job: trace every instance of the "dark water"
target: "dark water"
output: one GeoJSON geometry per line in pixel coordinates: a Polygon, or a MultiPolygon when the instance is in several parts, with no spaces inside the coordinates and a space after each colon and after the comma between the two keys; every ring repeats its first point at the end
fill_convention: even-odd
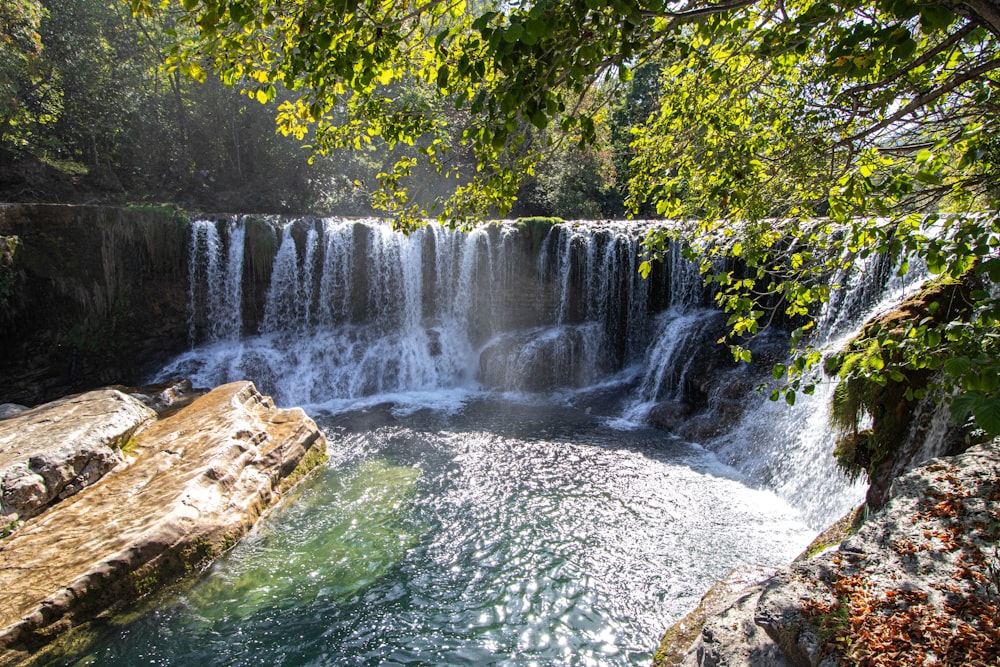
{"type": "Polygon", "coordinates": [[[648,430],[617,431],[576,410],[480,399],[450,416],[424,411],[397,419],[388,408],[319,419],[331,442],[331,461],[297,488],[246,539],[186,590],[162,600],[157,608],[126,624],[112,625],[102,639],[68,664],[134,665],[647,665],[663,630],[695,604],[712,582],[740,563],[785,564],[814,536],[793,509],[769,492],[751,489],[703,449],[648,430]]]}

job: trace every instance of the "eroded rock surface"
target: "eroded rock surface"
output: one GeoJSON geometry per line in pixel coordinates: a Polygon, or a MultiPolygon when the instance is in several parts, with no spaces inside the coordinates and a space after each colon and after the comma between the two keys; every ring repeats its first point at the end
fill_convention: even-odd
{"type": "Polygon", "coordinates": [[[753,621],[753,613],[763,587],[762,582],[775,573],[774,569],[752,566],[742,566],[734,570],[724,579],[719,582],[704,596],[696,609],[676,623],[666,634],[654,659],[654,667],[665,667],[679,665],[686,667],[719,667],[738,664],[760,667],[784,667],[788,664],[774,643],[753,621]]]}
{"type": "Polygon", "coordinates": [[[657,663],[663,665],[736,667],[782,665],[831,667],[840,664],[1000,665],[1000,635],[996,621],[1000,604],[1000,503],[1000,440],[972,448],[962,455],[937,459],[906,473],[892,485],[887,504],[840,546],[782,570],[767,580],[739,591],[720,609],[709,611],[700,634],[683,659],[657,663]]]}
{"type": "Polygon", "coordinates": [[[68,397],[24,411],[0,422],[0,527],[36,515],[54,502],[71,496],[94,483],[125,460],[121,450],[138,430],[155,419],[155,413],[136,399],[114,390],[106,389],[68,397]]]}
{"type": "Polygon", "coordinates": [[[200,568],[242,536],[278,494],[282,480],[325,458],[326,440],[313,421],[298,409],[278,409],[248,382],[220,386],[177,413],[150,424],[133,442],[135,462],[29,521],[16,533],[0,544],[0,665],[15,662],[37,647],[105,610],[141,597],[185,573],[200,568]]]}
{"type": "Polygon", "coordinates": [[[851,663],[862,662],[880,654],[897,654],[897,664],[923,664],[921,656],[933,656],[934,664],[955,665],[996,664],[1000,657],[1000,635],[995,628],[1000,590],[1000,562],[996,552],[1000,528],[1000,445],[996,442],[971,448],[966,454],[935,460],[904,475],[891,486],[888,504],[837,549],[795,565],[768,583],[756,609],[756,622],[765,629],[795,665],[835,665],[845,658],[851,663]]]}

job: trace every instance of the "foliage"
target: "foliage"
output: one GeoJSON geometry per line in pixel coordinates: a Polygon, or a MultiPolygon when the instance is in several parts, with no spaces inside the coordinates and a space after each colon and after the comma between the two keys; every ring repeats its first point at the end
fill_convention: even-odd
{"type": "Polygon", "coordinates": [[[58,113],[61,99],[58,89],[54,86],[52,70],[42,57],[42,43],[39,31],[42,20],[48,14],[39,0],[0,0],[0,25],[4,26],[0,34],[0,142],[16,146],[27,144],[39,126],[53,121],[58,113]]]}
{"type": "MultiPolygon", "coordinates": [[[[969,295],[968,319],[944,322],[915,322],[895,333],[880,335],[880,344],[895,348],[893,361],[849,367],[843,377],[902,382],[912,371],[944,371],[939,387],[945,396],[960,392],[953,404],[958,418],[972,412],[977,424],[991,434],[1000,433],[1000,397],[995,396],[998,370],[996,269],[1000,230],[998,213],[996,79],[1000,25],[994,11],[984,3],[963,3],[960,13],[944,3],[847,0],[843,2],[750,3],[741,9],[687,26],[666,46],[659,112],[636,134],[632,203],[653,202],[660,214],[697,219],[680,232],[701,237],[700,260],[707,280],[717,286],[717,301],[729,314],[734,358],[749,361],[745,339],[776,318],[792,322],[793,365],[775,367],[775,379],[785,383],[772,397],[794,402],[797,391],[814,391],[820,357],[813,323],[838,283],[830,281],[842,269],[877,254],[887,256],[903,274],[911,263],[925,263],[931,274],[959,278],[973,269],[982,281],[969,295]],[[746,268],[738,275],[722,259],[736,259],[746,268]]],[[[668,234],[661,231],[647,241],[652,257],[665,250],[668,234]]]]}
{"type": "Polygon", "coordinates": [[[840,433],[834,453],[840,467],[854,480],[864,473],[870,479],[874,479],[876,468],[902,444],[918,403],[925,395],[931,371],[940,371],[951,350],[945,348],[935,353],[924,348],[924,342],[916,343],[922,350],[920,358],[905,358],[914,340],[925,340],[928,331],[935,331],[943,325],[953,327],[967,321],[970,289],[962,281],[943,279],[934,282],[906,301],[896,310],[871,322],[842,350],[828,357],[824,364],[826,372],[839,376],[840,380],[833,395],[829,422],[840,433]]]}

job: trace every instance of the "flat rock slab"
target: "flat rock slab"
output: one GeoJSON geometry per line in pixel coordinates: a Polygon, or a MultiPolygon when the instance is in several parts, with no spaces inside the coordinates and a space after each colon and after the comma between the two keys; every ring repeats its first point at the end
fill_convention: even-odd
{"type": "Polygon", "coordinates": [[[142,597],[186,573],[200,569],[242,536],[278,494],[282,479],[325,458],[326,440],[313,421],[299,409],[278,409],[249,382],[240,382],[216,388],[176,414],[150,424],[138,434],[132,447],[137,461],[27,522],[21,529],[0,544],[0,665],[14,663],[53,638],[107,610],[142,597]]]}
{"type": "Polygon", "coordinates": [[[27,410],[0,421],[0,528],[38,514],[53,503],[73,495],[125,462],[121,448],[127,444],[136,432],[156,418],[153,411],[134,398],[112,389],[105,389],[68,397],[27,410]]]}

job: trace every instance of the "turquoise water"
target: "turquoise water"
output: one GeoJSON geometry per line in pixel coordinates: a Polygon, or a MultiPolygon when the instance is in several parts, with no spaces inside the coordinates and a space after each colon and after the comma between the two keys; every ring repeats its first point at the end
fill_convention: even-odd
{"type": "Polygon", "coordinates": [[[252,533],[189,588],[125,626],[111,626],[99,642],[69,664],[124,665],[647,665],[664,629],[692,607],[715,580],[740,563],[786,564],[814,537],[795,510],[769,492],[754,489],[701,448],[650,430],[615,431],[591,416],[569,408],[482,399],[451,415],[424,411],[398,418],[386,407],[319,419],[331,442],[331,461],[300,485],[252,533]]]}

